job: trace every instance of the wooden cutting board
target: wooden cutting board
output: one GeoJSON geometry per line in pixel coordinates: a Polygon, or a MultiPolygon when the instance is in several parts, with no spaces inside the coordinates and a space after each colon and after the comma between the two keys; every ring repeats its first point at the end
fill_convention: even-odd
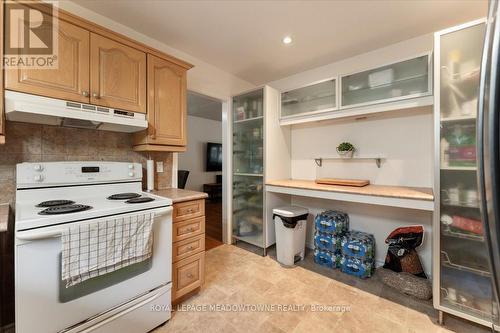
{"type": "Polygon", "coordinates": [[[370,180],[349,179],[324,178],[320,178],[315,181],[317,184],[334,185],[348,186],[361,187],[366,186],[370,184],[370,180]]]}

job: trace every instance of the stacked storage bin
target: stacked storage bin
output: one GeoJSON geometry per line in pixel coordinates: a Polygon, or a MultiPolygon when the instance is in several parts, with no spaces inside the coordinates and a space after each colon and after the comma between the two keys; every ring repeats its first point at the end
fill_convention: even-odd
{"type": "Polygon", "coordinates": [[[373,235],[359,231],[350,231],[343,236],[341,242],[341,256],[339,264],[341,270],[345,273],[362,278],[370,277],[373,273],[374,269],[375,249],[375,240],[373,235]]]}
{"type": "Polygon", "coordinates": [[[314,259],[318,264],[332,268],[338,268],[340,263],[341,255],[341,240],[348,230],[349,226],[349,218],[347,214],[339,211],[328,210],[317,215],[315,219],[315,228],[316,230],[314,240],[315,244],[314,259]]]}

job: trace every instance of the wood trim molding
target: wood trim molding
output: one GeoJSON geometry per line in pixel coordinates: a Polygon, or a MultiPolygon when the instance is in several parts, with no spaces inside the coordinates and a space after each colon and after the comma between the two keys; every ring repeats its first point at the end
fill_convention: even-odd
{"type": "MultiPolygon", "coordinates": [[[[165,53],[133,39],[85,19],[77,16],[62,9],[58,9],[58,18],[100,35],[144,52],[149,53],[173,63],[174,63],[186,69],[194,68],[194,65],[175,57],[169,55],[165,53]]],[[[51,14],[48,5],[40,1],[42,0],[35,0],[31,3],[25,4],[40,11],[51,14]]]]}
{"type": "Polygon", "coordinates": [[[185,152],[188,148],[184,146],[166,146],[162,145],[146,144],[141,144],[133,147],[134,152],[135,151],[142,152],[154,152],[152,151],[161,152],[185,152]]]}

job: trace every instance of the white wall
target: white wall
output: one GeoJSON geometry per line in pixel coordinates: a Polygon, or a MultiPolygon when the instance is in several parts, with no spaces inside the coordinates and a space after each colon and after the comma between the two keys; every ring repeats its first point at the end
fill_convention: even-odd
{"type": "Polygon", "coordinates": [[[200,191],[203,189],[203,184],[208,183],[214,183],[217,174],[222,174],[222,172],[205,172],[206,154],[206,142],[222,143],[222,122],[193,116],[188,116],[188,144],[186,152],[178,154],[178,170],[189,170],[190,172],[186,186],[186,189],[200,191]]]}
{"type": "Polygon", "coordinates": [[[188,71],[188,77],[187,81],[188,89],[205,95],[223,100],[227,99],[231,96],[256,86],[197,58],[193,56],[171,47],[155,39],[151,38],[128,27],[78,5],[70,1],[59,1],[58,4],[60,8],[88,20],[131,38],[152,47],[190,63],[195,66],[188,71]]]}
{"type": "MultiPolygon", "coordinates": [[[[433,187],[433,117],[432,106],[418,109],[397,111],[384,114],[373,115],[361,120],[350,119],[332,120],[295,125],[291,129],[291,168],[292,178],[313,179],[321,177],[355,178],[368,179],[375,184],[427,187],[433,187]],[[373,161],[323,161],[323,167],[317,167],[314,161],[314,157],[336,156],[335,148],[341,141],[351,141],[358,149],[358,153],[362,155],[384,154],[387,158],[379,170],[373,161]]],[[[364,231],[374,234],[376,239],[376,258],[379,265],[383,263],[387,248],[384,240],[391,231],[397,227],[415,224],[423,224],[426,231],[426,239],[424,244],[419,250],[426,273],[430,273],[432,269],[432,213],[421,211],[397,208],[300,197],[292,197],[293,204],[309,208],[312,214],[316,214],[325,209],[337,209],[346,211],[350,215],[351,229],[364,231]]],[[[431,51],[433,47],[433,35],[429,34],[321,67],[268,83],[272,87],[284,91],[342,74],[346,74],[397,61],[431,51]]],[[[309,220],[307,241],[309,248],[313,246],[314,225],[309,220]]]]}
{"type": "Polygon", "coordinates": [[[331,121],[292,126],[292,178],[303,179],[313,179],[325,177],[340,178],[369,179],[372,184],[424,187],[432,187],[433,147],[433,132],[432,107],[412,111],[409,117],[405,111],[401,111],[357,121],[353,120],[331,121]],[[354,160],[350,161],[334,160],[323,160],[323,167],[317,167],[314,161],[314,157],[336,156],[335,146],[342,141],[348,141],[358,148],[356,154],[367,155],[383,154],[386,158],[382,163],[382,167],[378,168],[373,160],[354,160]]]}

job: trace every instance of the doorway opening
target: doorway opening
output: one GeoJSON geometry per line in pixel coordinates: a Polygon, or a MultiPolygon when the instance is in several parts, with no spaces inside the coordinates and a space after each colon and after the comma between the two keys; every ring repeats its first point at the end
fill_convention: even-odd
{"type": "Polygon", "coordinates": [[[205,203],[205,242],[206,250],[222,245],[224,240],[223,233],[223,183],[224,179],[223,170],[223,133],[222,112],[223,104],[220,100],[194,92],[188,90],[187,99],[187,126],[188,130],[187,145],[187,151],[178,155],[178,188],[208,193],[208,197],[205,203]]]}

